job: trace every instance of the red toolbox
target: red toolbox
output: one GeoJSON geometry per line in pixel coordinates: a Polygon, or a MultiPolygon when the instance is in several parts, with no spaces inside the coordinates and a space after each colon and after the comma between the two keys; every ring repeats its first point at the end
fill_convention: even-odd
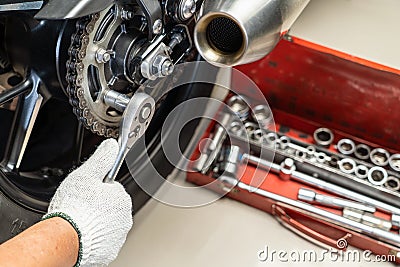
{"type": "MultiPolygon", "coordinates": [[[[355,144],[363,144],[372,150],[379,148],[388,153],[388,157],[397,154],[400,150],[399,122],[400,118],[400,70],[393,69],[298,39],[289,37],[281,41],[273,52],[261,61],[237,68],[252,79],[262,91],[268,101],[274,116],[277,137],[287,136],[292,142],[316,147],[318,153],[330,156],[330,161],[337,154],[342,165],[355,160],[357,166],[364,162],[370,172],[374,165],[369,159],[362,160],[356,157],[353,151],[345,157],[338,152],[338,142],[343,139],[350,140],[355,144]],[[316,146],[313,136],[314,132],[321,127],[329,128],[334,134],[333,142],[327,147],[316,146]],[[351,159],[345,162],[343,158],[351,159]]],[[[350,245],[382,255],[392,255],[400,264],[400,239],[398,225],[393,220],[400,209],[400,192],[398,188],[388,189],[377,180],[377,185],[369,184],[367,179],[360,178],[336,179],[335,173],[324,170],[314,173],[312,163],[295,160],[299,173],[296,179],[282,179],[283,163],[287,156],[275,152],[274,167],[268,172],[249,164],[240,164],[241,174],[232,184],[232,188],[226,196],[272,214],[285,226],[303,236],[336,249],[344,249],[350,245]],[[344,210],[314,203],[310,204],[298,200],[299,188],[312,189],[314,193],[346,199],[350,198],[340,193],[342,189],[355,192],[358,197],[351,199],[367,205],[376,206],[376,210],[368,215],[389,223],[389,229],[362,221],[356,222],[368,226],[364,231],[355,224],[340,223],[344,210]],[[340,192],[324,187],[324,182],[339,188],[340,192]],[[263,182],[252,188],[253,177],[263,182]],[[319,186],[312,184],[318,179],[319,186]],[[302,205],[306,205],[308,210],[303,210],[302,205]],[[309,174],[303,177],[301,171],[309,174]]],[[[212,169],[207,172],[188,172],[187,180],[223,194],[227,190],[225,181],[213,182],[221,178],[212,169]]],[[[396,182],[400,176],[396,166],[386,164],[373,170],[384,168],[386,176],[392,177],[394,182],[390,186],[397,187],[396,182]]],[[[250,156],[258,157],[264,145],[250,144],[252,152],[250,156]]],[[[204,137],[212,137],[215,125],[211,123],[204,137]]],[[[199,159],[200,149],[192,155],[192,159],[199,159]]],[[[235,141],[229,143],[240,145],[240,140],[235,141]]],[[[240,83],[233,75],[232,82],[240,83]]],[[[295,154],[294,159],[304,156],[295,154]]],[[[400,163],[393,158],[393,164],[400,163]]],[[[349,172],[347,176],[355,175],[349,172]]]]}

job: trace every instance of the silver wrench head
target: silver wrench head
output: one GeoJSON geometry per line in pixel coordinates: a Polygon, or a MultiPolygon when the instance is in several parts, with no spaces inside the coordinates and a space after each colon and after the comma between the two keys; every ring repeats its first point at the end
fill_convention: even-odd
{"type": "Polygon", "coordinates": [[[131,149],[132,147],[139,138],[141,138],[147,129],[151,121],[155,111],[155,103],[154,99],[150,96],[144,93],[136,93],[129,102],[124,112],[123,117],[120,128],[120,134],[119,143],[121,148],[131,149]]]}
{"type": "Polygon", "coordinates": [[[120,127],[119,146],[119,152],[117,156],[116,160],[113,166],[110,171],[104,179],[104,181],[109,183],[114,181],[121,166],[126,156],[138,139],[142,137],[149,125],[154,114],[155,110],[155,103],[154,99],[150,96],[144,93],[135,93],[129,102],[125,109],[120,127]]]}

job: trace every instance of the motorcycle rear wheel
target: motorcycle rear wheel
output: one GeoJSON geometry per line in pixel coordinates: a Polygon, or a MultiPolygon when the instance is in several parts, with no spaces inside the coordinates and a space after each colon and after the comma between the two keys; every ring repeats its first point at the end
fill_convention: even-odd
{"type": "MultiPolygon", "coordinates": [[[[32,193],[33,189],[28,185],[14,182],[24,178],[17,173],[7,173],[0,170],[0,243],[4,242],[18,234],[30,226],[38,222],[46,211],[50,197],[40,197],[40,191],[32,193]]],[[[147,149],[153,165],[161,175],[165,178],[176,168],[168,161],[163,152],[160,135],[161,131],[160,126],[167,115],[174,107],[186,100],[192,98],[209,96],[212,90],[212,86],[207,84],[192,84],[183,86],[170,93],[170,94],[160,107],[159,114],[152,123],[146,133],[146,139],[147,149]]],[[[131,195],[135,214],[151,197],[148,193],[155,193],[162,183],[153,181],[148,175],[152,172],[152,167],[142,167],[140,171],[139,175],[149,180],[149,183],[153,183],[151,188],[155,192],[145,192],[140,188],[132,177],[125,165],[119,173],[118,179],[125,187],[127,192],[131,195]]],[[[198,122],[192,122],[191,127],[184,127],[180,136],[180,146],[182,150],[190,143],[198,122]]],[[[98,144],[102,140],[93,134],[89,134],[89,142],[98,144]]],[[[7,135],[2,128],[0,137],[7,135]]],[[[49,195],[52,195],[56,187],[53,186],[49,195]]],[[[27,153],[26,157],[28,162],[29,153],[27,153]]],[[[178,117],[175,123],[179,123],[178,117]]],[[[169,127],[177,127],[175,124],[169,127]]],[[[94,151],[95,146],[90,150],[94,151]]]]}

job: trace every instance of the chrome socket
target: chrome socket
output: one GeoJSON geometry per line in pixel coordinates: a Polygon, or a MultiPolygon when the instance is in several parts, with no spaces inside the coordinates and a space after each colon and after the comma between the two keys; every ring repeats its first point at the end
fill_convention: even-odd
{"type": "Polygon", "coordinates": [[[372,163],[378,166],[384,166],[388,165],[390,156],[389,152],[382,148],[375,148],[377,149],[373,149],[370,154],[370,159],[372,163]]]}
{"type": "Polygon", "coordinates": [[[258,125],[252,122],[246,122],[244,125],[244,127],[248,133],[250,133],[254,131],[259,128],[258,125]]]}
{"type": "Polygon", "coordinates": [[[242,122],[234,121],[236,122],[232,122],[229,127],[229,132],[235,135],[236,136],[243,136],[243,134],[245,130],[245,128],[242,122]]]}
{"type": "Polygon", "coordinates": [[[280,165],[280,169],[279,176],[281,179],[286,181],[291,179],[291,177],[293,173],[296,169],[296,167],[293,159],[289,158],[286,158],[280,165]]]}
{"type": "Polygon", "coordinates": [[[297,198],[300,200],[313,203],[314,201],[315,203],[316,196],[316,192],[308,189],[302,188],[300,188],[298,192],[298,194],[297,198]]]}
{"type": "Polygon", "coordinates": [[[354,155],[359,159],[364,160],[369,159],[370,154],[371,150],[370,147],[364,144],[358,144],[355,149],[354,155]]]}
{"type": "Polygon", "coordinates": [[[231,118],[230,114],[224,113],[220,120],[220,124],[217,124],[214,129],[214,133],[212,137],[207,141],[206,146],[204,146],[202,150],[202,154],[194,166],[194,170],[201,171],[204,175],[208,171],[212,163],[216,158],[219,153],[224,141],[225,141],[227,134],[224,127],[228,127],[231,123],[231,118]]]}
{"type": "Polygon", "coordinates": [[[328,159],[328,157],[325,153],[321,152],[318,152],[314,154],[315,157],[317,162],[321,163],[325,163],[328,159]]]}
{"type": "Polygon", "coordinates": [[[255,123],[251,122],[247,122],[244,124],[245,132],[243,133],[243,137],[245,137],[247,139],[251,139],[253,135],[254,131],[258,129],[258,127],[255,123]]]}
{"type": "Polygon", "coordinates": [[[316,148],[313,146],[309,146],[306,148],[307,152],[306,153],[308,157],[313,157],[316,152],[316,148]]]}
{"type": "Polygon", "coordinates": [[[285,136],[281,136],[278,141],[278,146],[279,144],[280,149],[285,150],[287,149],[290,143],[290,139],[289,138],[285,136]]]}
{"type": "Polygon", "coordinates": [[[355,174],[357,178],[362,179],[364,179],[368,177],[368,171],[369,171],[367,167],[363,165],[358,165],[355,170],[355,174]]]}
{"type": "Polygon", "coordinates": [[[301,158],[306,158],[307,154],[305,151],[300,150],[296,150],[295,155],[296,157],[301,158]]]}
{"type": "Polygon", "coordinates": [[[121,112],[123,112],[126,108],[130,100],[130,98],[124,94],[112,90],[108,90],[104,95],[104,99],[103,100],[105,104],[112,107],[121,112]]]}
{"type": "Polygon", "coordinates": [[[337,144],[337,149],[341,154],[346,155],[350,155],[354,153],[355,149],[355,144],[352,140],[348,139],[341,139],[337,144]]]}
{"type": "Polygon", "coordinates": [[[392,225],[398,228],[400,228],[400,215],[398,214],[392,214],[391,219],[392,225]]]}
{"type": "Polygon", "coordinates": [[[339,157],[335,156],[337,155],[332,155],[329,160],[328,164],[332,167],[336,167],[334,168],[338,167],[339,159],[340,161],[339,157]]]}
{"type": "Polygon", "coordinates": [[[318,129],[314,131],[313,137],[316,144],[319,146],[328,148],[332,143],[334,139],[334,135],[330,129],[326,128],[318,128],[318,129]]]}
{"type": "Polygon", "coordinates": [[[275,133],[274,133],[270,132],[272,133],[267,133],[265,136],[265,140],[266,144],[272,147],[274,147],[278,141],[279,139],[278,135],[275,133]]]}
{"type": "Polygon", "coordinates": [[[232,177],[236,177],[237,172],[240,161],[240,147],[236,146],[231,146],[225,150],[223,162],[220,165],[220,172],[221,172],[225,175],[232,177]]]}
{"type": "Polygon", "coordinates": [[[250,138],[254,141],[258,143],[263,143],[265,142],[264,139],[265,134],[263,130],[261,129],[257,129],[253,131],[252,131],[250,135],[250,138]]]}
{"type": "Polygon", "coordinates": [[[381,186],[381,185],[385,184],[388,178],[388,174],[386,170],[384,168],[377,166],[375,166],[370,169],[367,176],[370,183],[377,186],[381,186]]]}
{"type": "Polygon", "coordinates": [[[228,99],[227,104],[236,115],[243,121],[245,121],[247,118],[248,120],[250,109],[248,105],[247,105],[244,97],[243,96],[235,95],[228,99]]]}
{"type": "Polygon", "coordinates": [[[385,187],[386,188],[387,188],[393,191],[397,191],[400,190],[400,180],[398,178],[391,176],[390,175],[387,179],[387,180],[384,185],[385,187]]]}
{"type": "Polygon", "coordinates": [[[395,171],[400,172],[400,154],[393,154],[389,159],[389,166],[395,171]]]}
{"type": "Polygon", "coordinates": [[[351,174],[355,171],[356,167],[356,162],[353,160],[349,158],[345,158],[341,160],[338,163],[339,168],[342,172],[347,174],[351,174]]]}
{"type": "Polygon", "coordinates": [[[258,122],[262,128],[266,129],[273,124],[273,116],[272,112],[269,107],[270,106],[264,105],[258,105],[253,108],[252,118],[253,116],[254,121],[258,122]]]}
{"type": "Polygon", "coordinates": [[[392,227],[392,223],[389,221],[380,218],[373,215],[373,214],[359,210],[348,208],[344,208],[343,211],[343,217],[368,225],[372,227],[381,229],[387,231],[389,231],[392,227]]]}

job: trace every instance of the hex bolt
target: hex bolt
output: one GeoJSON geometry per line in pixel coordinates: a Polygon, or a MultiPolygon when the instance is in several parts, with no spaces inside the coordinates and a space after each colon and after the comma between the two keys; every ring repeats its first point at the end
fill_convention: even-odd
{"type": "Polygon", "coordinates": [[[163,28],[163,24],[161,20],[162,19],[157,19],[154,23],[152,29],[154,34],[160,34],[162,32],[163,28]]]}
{"type": "Polygon", "coordinates": [[[168,59],[167,59],[162,63],[161,70],[161,74],[165,76],[168,76],[172,74],[174,70],[174,65],[172,61],[168,59]]]}
{"type": "Polygon", "coordinates": [[[102,48],[99,48],[96,52],[96,61],[99,63],[106,63],[110,60],[113,53],[112,51],[109,51],[102,48]]]}
{"type": "Polygon", "coordinates": [[[183,37],[182,34],[176,33],[177,34],[173,34],[172,38],[171,36],[171,42],[170,40],[169,47],[171,47],[173,49],[175,46],[183,41],[183,37]]]}
{"type": "Polygon", "coordinates": [[[183,41],[184,37],[183,38],[182,34],[176,33],[174,34],[173,34],[169,43],[168,48],[169,53],[172,53],[174,48],[183,41]]]}
{"type": "Polygon", "coordinates": [[[181,18],[184,20],[190,19],[196,11],[196,1],[192,0],[185,0],[181,3],[180,14],[181,18]]]}
{"type": "Polygon", "coordinates": [[[122,10],[121,15],[121,19],[124,20],[129,20],[133,19],[134,15],[134,12],[125,10],[122,10]]]}
{"type": "Polygon", "coordinates": [[[158,77],[164,77],[169,75],[173,73],[174,68],[174,64],[173,63],[169,57],[165,55],[158,55],[154,60],[152,66],[152,75],[154,75],[158,77]]]}

